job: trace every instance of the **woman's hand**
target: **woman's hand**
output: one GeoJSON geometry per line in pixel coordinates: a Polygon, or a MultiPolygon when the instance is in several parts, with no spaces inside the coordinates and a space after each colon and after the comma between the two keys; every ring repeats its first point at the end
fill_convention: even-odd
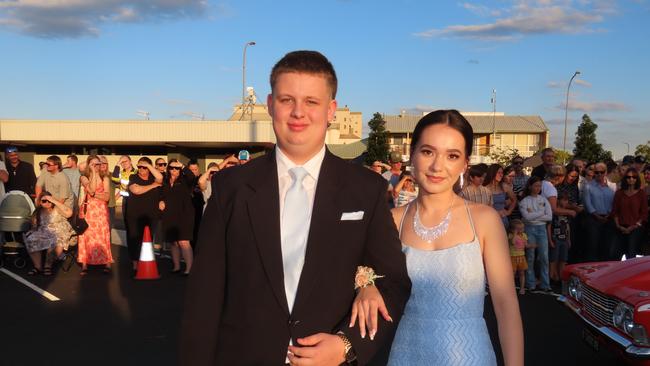
{"type": "Polygon", "coordinates": [[[160,211],[164,211],[166,206],[165,207],[165,202],[163,201],[159,201],[159,209],[160,211]]]}
{"type": "Polygon", "coordinates": [[[351,316],[350,327],[354,327],[358,317],[360,333],[362,338],[365,338],[366,332],[367,331],[371,340],[374,340],[374,337],[377,332],[378,325],[377,312],[379,311],[385,320],[391,322],[393,321],[389,314],[379,290],[374,286],[369,286],[360,289],[353,303],[351,316]]]}

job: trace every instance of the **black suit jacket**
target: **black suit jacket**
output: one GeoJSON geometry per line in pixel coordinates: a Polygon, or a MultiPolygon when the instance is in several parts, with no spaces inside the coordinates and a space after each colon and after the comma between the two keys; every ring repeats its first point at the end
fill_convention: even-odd
{"type": "Polygon", "coordinates": [[[375,173],[337,158],[328,151],[324,159],[317,184],[304,264],[299,283],[293,311],[289,312],[284,289],[280,229],[278,180],[275,153],[258,158],[243,166],[225,170],[212,177],[212,195],[206,208],[199,236],[199,251],[189,281],[182,325],[180,359],[182,365],[284,365],[289,340],[321,332],[334,333],[343,330],[351,341],[361,365],[372,363],[385,364],[387,352],[410,292],[410,284],[399,238],[385,199],[387,182],[375,173]],[[369,265],[384,277],[377,283],[395,323],[381,321],[375,341],[360,338],[358,328],[348,328],[350,308],[355,296],[354,277],[358,265],[369,265]],[[340,221],[343,212],[365,211],[361,221],[340,221]]]}

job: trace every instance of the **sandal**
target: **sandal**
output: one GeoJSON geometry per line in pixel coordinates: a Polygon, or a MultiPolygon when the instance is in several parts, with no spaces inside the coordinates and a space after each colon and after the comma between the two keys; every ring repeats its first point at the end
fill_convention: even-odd
{"type": "Polygon", "coordinates": [[[29,271],[27,273],[28,276],[35,276],[41,273],[41,270],[38,269],[34,267],[29,271]]]}
{"type": "Polygon", "coordinates": [[[110,274],[112,271],[112,269],[108,267],[104,267],[102,271],[105,274],[110,274]]]}
{"type": "Polygon", "coordinates": [[[84,276],[87,275],[88,271],[87,267],[86,269],[82,269],[80,272],[80,276],[84,276]]]}
{"type": "Polygon", "coordinates": [[[46,276],[51,276],[53,274],[52,269],[51,267],[45,267],[43,271],[43,275],[46,276]]]}

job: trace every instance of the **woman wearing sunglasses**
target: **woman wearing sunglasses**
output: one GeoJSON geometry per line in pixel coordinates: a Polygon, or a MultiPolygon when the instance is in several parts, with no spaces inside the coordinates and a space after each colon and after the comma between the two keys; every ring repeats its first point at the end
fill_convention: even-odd
{"type": "Polygon", "coordinates": [[[194,207],[192,203],[192,190],[194,179],[194,174],[188,170],[176,159],[170,159],[162,188],[161,197],[159,204],[159,208],[162,212],[162,222],[165,241],[172,243],[171,251],[173,266],[172,273],[181,273],[181,266],[180,261],[181,253],[185,262],[186,268],[182,274],[186,276],[190,273],[193,261],[193,251],[189,241],[193,239],[194,217],[194,207]]]}
{"type": "Polygon", "coordinates": [[[85,276],[88,271],[88,265],[100,265],[104,267],[102,271],[108,275],[111,271],[111,264],[113,260],[111,250],[108,210],[108,202],[111,195],[109,191],[110,181],[97,155],[90,155],[87,159],[85,171],[81,177],[82,195],[79,202],[80,217],[84,218],[88,224],[87,230],[79,236],[78,261],[83,266],[80,275],[85,276]]]}
{"type": "Polygon", "coordinates": [[[644,234],[642,228],[648,217],[648,204],[645,192],[641,189],[639,173],[635,168],[628,168],[622,176],[621,187],[614,195],[612,214],[616,228],[616,239],[610,249],[610,259],[619,261],[624,253],[627,259],[634,258],[641,246],[644,234]]]}
{"type": "Polygon", "coordinates": [[[127,242],[129,253],[133,263],[133,270],[136,271],[141,249],[144,230],[148,225],[151,233],[155,233],[155,226],[159,220],[160,213],[158,209],[158,204],[160,196],[159,187],[161,186],[163,178],[161,173],[152,165],[152,161],[147,157],[143,157],[138,160],[137,167],[137,174],[130,177],[128,188],[130,193],[128,200],[128,209],[126,213],[127,242]]]}
{"type": "Polygon", "coordinates": [[[52,265],[54,257],[54,249],[59,246],[66,250],[72,239],[76,240],[75,233],[67,219],[73,215],[72,209],[56,199],[47,191],[42,191],[37,199],[40,203],[33,216],[33,228],[25,234],[25,245],[28,252],[33,263],[33,269],[28,272],[28,275],[33,276],[41,273],[46,276],[52,275],[52,265]],[[45,263],[43,263],[43,256],[45,253],[45,263]]]}

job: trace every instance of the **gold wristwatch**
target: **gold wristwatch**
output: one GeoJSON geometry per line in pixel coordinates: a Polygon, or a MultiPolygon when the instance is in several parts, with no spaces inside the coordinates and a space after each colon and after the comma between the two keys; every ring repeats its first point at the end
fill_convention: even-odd
{"type": "Polygon", "coordinates": [[[346,364],[355,364],[356,358],[356,354],[355,354],[350,341],[347,337],[343,332],[340,331],[335,334],[344,342],[344,346],[345,356],[344,354],[346,364]]]}

